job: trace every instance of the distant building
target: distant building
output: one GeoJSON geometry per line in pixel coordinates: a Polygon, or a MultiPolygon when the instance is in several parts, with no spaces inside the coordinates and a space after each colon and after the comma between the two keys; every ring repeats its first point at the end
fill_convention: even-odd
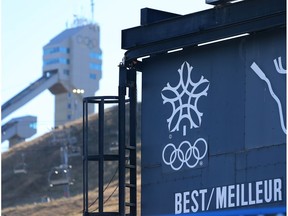
{"type": "Polygon", "coordinates": [[[33,116],[21,116],[23,117],[14,118],[1,127],[1,142],[4,142],[5,140],[9,140],[9,147],[11,147],[18,143],[25,141],[25,139],[30,137],[34,135],[37,131],[37,117],[33,116]]]}
{"type": "MultiPolygon", "coordinates": [[[[58,77],[58,82],[49,88],[50,92],[55,95],[55,126],[57,126],[82,117],[82,101],[83,97],[95,95],[95,93],[99,88],[99,82],[102,76],[102,52],[99,45],[100,43],[99,35],[100,29],[97,24],[86,24],[65,30],[51,40],[48,44],[43,47],[43,76],[49,76],[56,73],[58,77]]],[[[88,111],[90,113],[94,113],[94,107],[90,107],[88,111]]]]}
{"type": "MultiPolygon", "coordinates": [[[[82,101],[83,97],[93,96],[99,88],[99,82],[102,76],[102,52],[99,45],[100,41],[99,36],[100,29],[98,25],[90,23],[85,19],[76,16],[72,28],[67,29],[52,39],[48,44],[43,47],[43,65],[42,76],[6,102],[1,107],[1,119],[3,119],[22,106],[47,89],[49,89],[51,93],[55,95],[55,112],[54,125],[58,126],[70,121],[81,118],[83,114],[83,110],[82,101]]],[[[11,146],[23,141],[33,135],[37,132],[37,118],[34,116],[26,116],[11,120],[1,127],[2,131],[2,137],[1,141],[9,140],[9,145],[11,146]]],[[[94,113],[94,106],[88,107],[88,113],[94,113]]]]}

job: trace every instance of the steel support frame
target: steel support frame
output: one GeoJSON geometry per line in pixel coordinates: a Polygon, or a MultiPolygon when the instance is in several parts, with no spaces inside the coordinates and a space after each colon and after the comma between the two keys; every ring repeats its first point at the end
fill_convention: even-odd
{"type": "MultiPolygon", "coordinates": [[[[247,0],[240,2],[231,4],[195,13],[164,20],[149,24],[124,30],[122,30],[122,49],[127,50],[125,57],[126,61],[131,61],[144,56],[161,53],[180,48],[184,48],[198,45],[198,44],[234,36],[246,33],[251,33],[277,27],[286,26],[286,0],[247,0]]],[[[152,10],[147,8],[142,13],[149,15],[150,13],[146,11],[152,10]]],[[[150,19],[144,16],[145,21],[150,19]]],[[[155,9],[153,13],[155,17],[155,9]]],[[[161,11],[159,16],[161,17],[161,11]]]]}
{"type": "Polygon", "coordinates": [[[137,112],[136,114],[137,104],[136,69],[130,67],[126,67],[124,64],[120,64],[119,69],[119,79],[118,96],[102,97],[88,97],[83,99],[83,208],[84,206],[83,216],[96,216],[114,215],[125,216],[127,215],[136,216],[137,212],[137,163],[136,144],[137,112]],[[103,195],[104,181],[103,183],[104,173],[104,161],[109,161],[113,161],[117,160],[119,164],[119,177],[118,181],[119,191],[119,201],[118,205],[119,212],[104,212],[104,199],[103,195]],[[105,103],[118,103],[118,134],[119,150],[118,155],[110,155],[104,154],[104,107],[105,103]],[[88,151],[88,104],[90,103],[98,104],[99,110],[99,136],[98,143],[99,145],[99,155],[90,155],[88,151]],[[89,161],[98,161],[99,176],[98,189],[99,187],[98,208],[99,212],[89,212],[88,187],[88,165],[89,161]],[[135,165],[135,169],[131,169],[129,173],[129,185],[135,185],[135,187],[130,188],[129,196],[126,192],[126,185],[127,187],[126,178],[127,158],[126,154],[127,148],[134,152],[129,155],[129,164],[135,165]],[[129,119],[126,123],[126,118],[127,102],[129,102],[129,119]],[[129,137],[127,137],[127,130],[126,126],[128,122],[129,126],[129,137]],[[130,208],[128,213],[126,213],[126,209],[127,205],[130,208]],[[127,197],[129,198],[128,205],[127,204],[127,197]],[[128,88],[128,96],[126,95],[128,88]]]}
{"type": "Polygon", "coordinates": [[[83,157],[83,216],[92,216],[119,215],[118,212],[104,212],[104,161],[119,161],[119,155],[104,154],[104,105],[108,103],[119,103],[118,96],[109,96],[107,97],[87,97],[83,99],[83,153],[82,151],[83,157]],[[88,104],[97,104],[99,109],[98,125],[99,129],[98,144],[98,154],[89,154],[88,149],[88,126],[89,128],[88,119],[88,104]],[[88,173],[89,175],[88,166],[89,161],[97,161],[98,163],[99,176],[98,177],[98,212],[89,212],[89,200],[88,195],[89,187],[88,189],[89,184],[88,173]]]}
{"type": "Polygon", "coordinates": [[[129,183],[135,185],[135,188],[130,188],[129,201],[134,203],[134,205],[128,205],[130,209],[129,214],[126,214],[126,207],[127,202],[126,197],[127,197],[126,190],[126,168],[127,163],[126,156],[126,151],[127,147],[134,149],[135,153],[129,155],[130,164],[134,164],[137,165],[136,148],[137,150],[136,144],[137,112],[136,114],[137,106],[137,98],[136,75],[136,69],[129,67],[124,64],[119,64],[119,88],[118,86],[119,101],[119,158],[119,212],[121,216],[129,215],[136,216],[137,212],[137,166],[133,169],[130,170],[129,183]],[[127,90],[128,88],[129,108],[129,136],[127,141],[126,139],[126,98],[127,90]]]}

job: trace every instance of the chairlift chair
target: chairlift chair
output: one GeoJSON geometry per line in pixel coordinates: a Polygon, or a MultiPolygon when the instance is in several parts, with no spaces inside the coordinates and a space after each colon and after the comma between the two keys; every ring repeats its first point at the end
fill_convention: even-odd
{"type": "Polygon", "coordinates": [[[27,164],[25,163],[21,163],[23,162],[19,163],[14,166],[14,171],[13,169],[14,173],[15,174],[27,174],[27,164]]]}
{"type": "Polygon", "coordinates": [[[15,165],[13,170],[14,172],[14,174],[27,174],[27,164],[25,162],[25,155],[23,152],[21,155],[21,160],[22,158],[21,162],[19,162],[15,165]]]}
{"type": "Polygon", "coordinates": [[[110,147],[109,146],[110,151],[114,151],[118,150],[118,142],[111,142],[110,147]]]}
{"type": "Polygon", "coordinates": [[[73,157],[82,155],[81,154],[81,150],[80,146],[73,145],[69,145],[68,148],[68,157],[73,157]]]}
{"type": "Polygon", "coordinates": [[[54,131],[56,132],[52,132],[51,143],[52,144],[54,145],[66,143],[67,141],[67,136],[65,132],[66,131],[54,131]]]}
{"type": "Polygon", "coordinates": [[[71,167],[69,166],[63,165],[65,166],[61,165],[58,167],[54,167],[49,173],[48,180],[50,188],[51,187],[63,185],[69,185],[72,183],[70,175],[70,171],[71,167]]]}
{"type": "Polygon", "coordinates": [[[69,140],[69,144],[71,145],[75,145],[77,143],[77,139],[74,135],[73,137],[70,137],[69,140]]]}

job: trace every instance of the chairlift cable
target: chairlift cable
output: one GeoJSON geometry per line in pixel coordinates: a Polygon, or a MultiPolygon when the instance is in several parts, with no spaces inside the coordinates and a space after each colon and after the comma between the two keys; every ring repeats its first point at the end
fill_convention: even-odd
{"type": "MultiPolygon", "coordinates": [[[[105,205],[114,194],[119,187],[118,185],[117,185],[114,190],[104,202],[103,205],[105,205]]],[[[91,212],[96,212],[99,208],[98,206],[96,209],[91,212]]]]}
{"type": "MultiPolygon", "coordinates": [[[[114,175],[112,177],[109,182],[104,189],[103,192],[103,194],[110,185],[114,179],[114,176],[115,178],[117,171],[118,173],[119,168],[118,167],[115,171],[114,175]]],[[[99,197],[99,195],[88,207],[88,209],[92,206],[98,201],[99,197]]]]}
{"type": "MultiPolygon", "coordinates": [[[[109,182],[104,189],[103,192],[103,194],[112,182],[114,178],[115,177],[117,172],[118,172],[119,168],[118,167],[115,171],[115,172],[109,182]]],[[[99,195],[93,202],[89,204],[88,209],[92,206],[99,200],[99,195]]],[[[83,210],[78,213],[83,213],[84,212],[84,208],[83,210]]],[[[92,210],[94,211],[98,210],[96,209],[97,210],[92,210]]]]}

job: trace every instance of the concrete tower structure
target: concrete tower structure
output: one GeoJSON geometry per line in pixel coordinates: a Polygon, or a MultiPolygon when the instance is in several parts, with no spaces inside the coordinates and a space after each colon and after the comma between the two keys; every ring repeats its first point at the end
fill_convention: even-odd
{"type": "MultiPolygon", "coordinates": [[[[82,117],[83,110],[82,101],[83,97],[94,95],[99,88],[99,84],[102,74],[101,68],[102,66],[102,53],[99,44],[99,26],[96,24],[87,24],[87,20],[83,19],[75,19],[73,28],[67,29],[52,39],[48,44],[43,47],[43,65],[42,76],[2,105],[1,108],[1,119],[5,118],[13,112],[31,100],[45,90],[49,89],[51,93],[55,95],[55,126],[57,126],[82,117]]],[[[34,126],[30,127],[32,122],[23,121],[24,118],[17,118],[17,121],[9,122],[2,126],[2,142],[8,140],[13,144],[22,141],[36,133],[36,116],[32,120],[34,126]],[[23,122],[26,122],[25,133],[21,133],[14,128],[22,128],[23,122]],[[14,139],[14,136],[21,138],[14,139]]],[[[94,107],[90,106],[87,113],[94,113],[94,107]]]]}
{"type": "MultiPolygon", "coordinates": [[[[102,73],[101,67],[102,65],[102,52],[99,45],[100,44],[99,33],[100,29],[98,25],[94,24],[78,25],[79,26],[65,30],[51,40],[48,44],[43,47],[43,76],[51,76],[57,73],[58,79],[56,84],[52,85],[49,89],[51,93],[55,95],[55,126],[63,124],[69,121],[81,118],[83,111],[82,102],[83,97],[94,95],[99,88],[99,80],[101,79],[102,73]]],[[[90,113],[94,112],[94,108],[90,107],[88,111],[90,113]]]]}

